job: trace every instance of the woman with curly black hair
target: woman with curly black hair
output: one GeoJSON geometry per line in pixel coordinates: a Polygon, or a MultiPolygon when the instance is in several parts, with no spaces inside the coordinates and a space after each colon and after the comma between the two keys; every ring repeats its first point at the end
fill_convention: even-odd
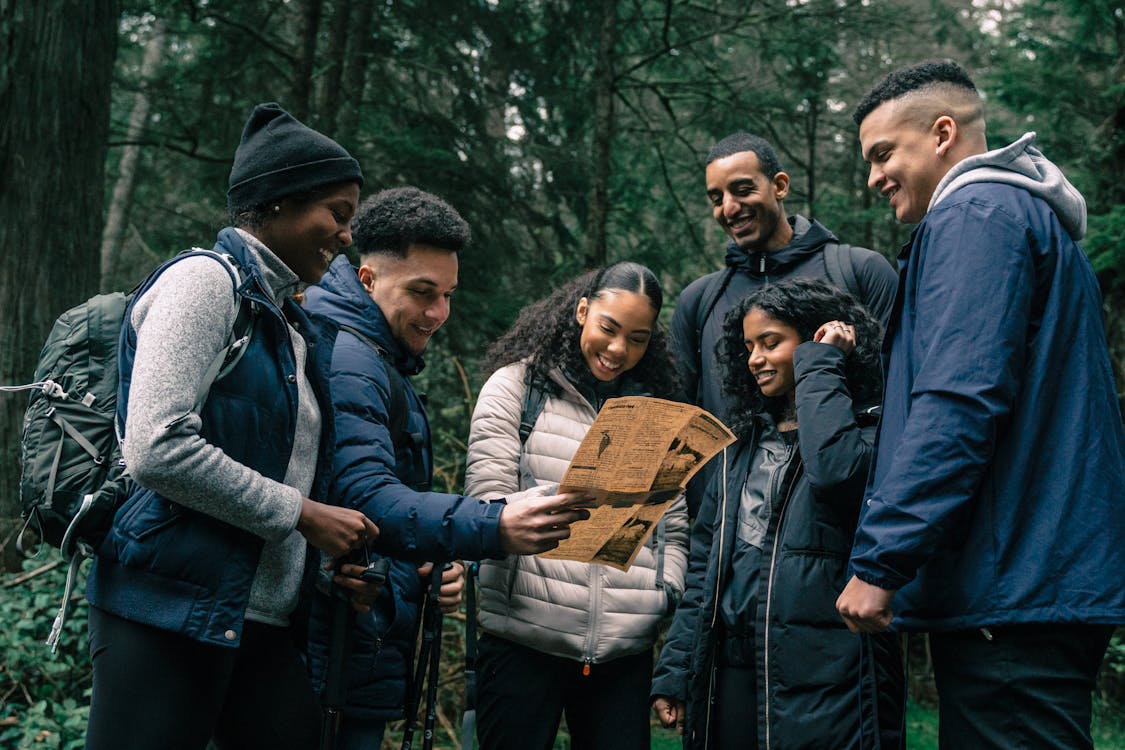
{"type": "MultiPolygon", "coordinates": [[[[550,750],[565,712],[573,748],[628,750],[649,748],[648,690],[659,623],[681,596],[687,553],[687,514],[682,498],[670,509],[626,572],[601,565],[514,555],[481,564],[480,652],[478,698],[478,730],[481,746],[489,750],[550,750]]],[[[465,491],[477,497],[517,502],[557,484],[603,403],[614,396],[637,395],[677,398],[675,372],[658,319],[663,297],[656,276],[642,265],[625,262],[582,275],[521,312],[517,323],[490,348],[487,366],[492,372],[479,397],[471,424],[465,491]],[[542,409],[523,442],[520,430],[529,391],[545,394],[542,409]]]]}
{"type": "Polygon", "coordinates": [[[881,383],[878,354],[881,335],[879,324],[848,294],[817,280],[798,279],[761,288],[744,299],[725,319],[722,351],[724,393],[731,399],[730,427],[739,438],[708,490],[692,533],[687,588],[660,656],[652,687],[653,707],[664,725],[680,727],[687,748],[900,748],[903,737],[903,675],[895,636],[885,633],[872,637],[850,634],[833,606],[847,579],[847,566],[871,455],[881,383]]]}

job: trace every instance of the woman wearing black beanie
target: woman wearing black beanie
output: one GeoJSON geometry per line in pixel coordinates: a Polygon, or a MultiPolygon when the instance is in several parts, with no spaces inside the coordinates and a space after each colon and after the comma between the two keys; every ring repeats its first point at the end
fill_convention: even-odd
{"type": "MultiPolygon", "coordinates": [[[[379,533],[363,513],[326,504],[332,429],[323,357],[331,348],[317,345],[317,327],[291,298],[302,283],[317,283],[338,251],[351,243],[349,224],[364,180],[358,164],[338,143],[298,122],[274,102],[254,108],[235,155],[227,198],[234,225],[220,231],[213,250],[181,254],[149,276],[127,308],[120,352],[119,422],[124,424],[123,455],[134,483],[95,559],[87,585],[94,678],[86,748],[178,748],[202,750],[212,738],[219,748],[315,748],[321,714],[297,647],[296,608],[320,562],[312,547],[336,558],[362,547],[379,533]]],[[[358,574],[357,566],[343,566],[342,573],[358,574]]]]}

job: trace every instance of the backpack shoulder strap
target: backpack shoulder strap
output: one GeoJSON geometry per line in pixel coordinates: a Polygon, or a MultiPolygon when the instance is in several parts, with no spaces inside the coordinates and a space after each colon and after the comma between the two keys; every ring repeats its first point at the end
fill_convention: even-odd
{"type": "Polygon", "coordinates": [[[734,274],[736,268],[728,266],[721,272],[715,275],[707,285],[700,299],[695,321],[696,325],[696,342],[697,350],[701,348],[702,331],[707,321],[734,274]]]}
{"type": "Polygon", "coordinates": [[[409,416],[403,375],[397,371],[390,357],[390,353],[381,345],[373,339],[353,327],[340,324],[338,329],[348,332],[374,352],[383,362],[387,371],[390,396],[390,402],[388,406],[389,429],[393,442],[397,442],[406,431],[409,416]]]}
{"type": "MultiPolygon", "coordinates": [[[[701,366],[703,361],[702,338],[703,329],[723,293],[729,284],[735,272],[735,267],[728,266],[721,272],[713,276],[704,290],[696,310],[695,325],[695,333],[696,361],[701,366]]],[[[694,403],[698,404],[702,403],[703,377],[698,377],[694,403]]]]}
{"type": "Polygon", "coordinates": [[[824,248],[824,257],[829,281],[838,288],[848,292],[857,298],[861,300],[861,292],[856,274],[850,245],[830,242],[824,248]]]}
{"type": "Polygon", "coordinates": [[[519,434],[521,446],[525,444],[533,429],[534,425],[543,409],[548,395],[542,377],[537,377],[529,365],[524,375],[525,392],[519,428],[519,434]]]}
{"type": "Polygon", "coordinates": [[[404,382],[404,378],[387,358],[385,358],[390,394],[390,429],[393,441],[399,435],[407,432],[408,418],[409,416],[404,382]]]}
{"type": "Polygon", "coordinates": [[[193,248],[180,254],[165,264],[164,268],[179,260],[196,255],[210,256],[220,261],[232,279],[234,296],[232,301],[236,307],[234,324],[226,346],[217,353],[197,388],[194,412],[200,413],[213,383],[231,372],[238,363],[245,352],[252,335],[255,318],[255,311],[253,303],[238,293],[244,279],[241,267],[237,260],[231,255],[201,248],[193,248]]]}

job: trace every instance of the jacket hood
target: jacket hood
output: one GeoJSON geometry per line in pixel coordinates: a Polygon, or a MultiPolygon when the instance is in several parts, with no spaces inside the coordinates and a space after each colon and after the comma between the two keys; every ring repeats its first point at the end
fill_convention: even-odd
{"type": "Polygon", "coordinates": [[[1073,239],[1080,240],[1086,232],[1087,209],[1083,196],[1067,179],[1061,170],[1032,145],[1037,135],[1033,132],[1029,132],[1008,146],[966,158],[953,167],[937,186],[927,209],[932,209],[955,190],[968,184],[986,182],[1003,183],[1024,189],[1047,202],[1073,239]]]}
{"type": "Polygon", "coordinates": [[[397,370],[408,376],[416,374],[424,368],[423,357],[410,353],[395,339],[380,308],[371,298],[359,280],[357,272],[345,255],[339,255],[332,263],[328,271],[317,285],[311,285],[306,289],[304,306],[309,312],[329,318],[337,325],[352,328],[375,341],[388,351],[397,370]]]}
{"type": "Polygon", "coordinates": [[[741,270],[755,277],[775,274],[779,271],[798,264],[810,256],[820,251],[825,244],[838,241],[834,234],[817,221],[808,219],[800,215],[795,214],[786,218],[795,233],[789,244],[784,247],[774,251],[747,253],[740,249],[733,240],[728,244],[725,260],[727,266],[741,270]]]}

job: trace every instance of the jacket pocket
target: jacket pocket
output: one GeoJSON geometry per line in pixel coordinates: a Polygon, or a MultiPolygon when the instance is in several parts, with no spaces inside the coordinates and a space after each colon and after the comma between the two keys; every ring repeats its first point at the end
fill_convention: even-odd
{"type": "Polygon", "coordinates": [[[141,541],[176,523],[182,515],[182,509],[177,505],[161,497],[151,490],[143,489],[125,504],[115,525],[117,533],[130,540],[141,541]]]}
{"type": "Polygon", "coordinates": [[[775,573],[774,601],[770,620],[791,625],[800,624],[824,626],[847,631],[835,608],[835,602],[846,583],[848,556],[830,550],[818,549],[786,549],[776,566],[775,573]]]}

